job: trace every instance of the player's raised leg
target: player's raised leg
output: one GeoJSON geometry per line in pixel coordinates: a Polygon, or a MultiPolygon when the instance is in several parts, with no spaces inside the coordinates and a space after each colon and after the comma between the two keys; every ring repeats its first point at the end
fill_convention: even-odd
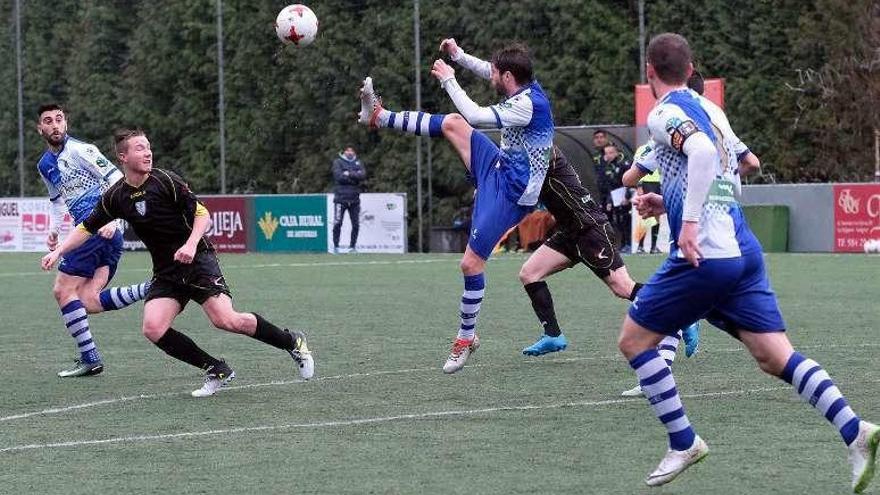
{"type": "Polygon", "coordinates": [[[871,481],[875,473],[875,463],[877,447],[880,442],[880,426],[859,419],[829,375],[819,363],[802,355],[794,350],[785,333],[779,332],[751,332],[742,330],[738,332],[738,336],[754,357],[763,371],[779,378],[792,385],[802,399],[816,409],[837,429],[849,451],[849,457],[852,469],[852,487],[856,493],[861,493],[871,481]]]}
{"type": "Polygon", "coordinates": [[[303,379],[310,379],[314,374],[314,361],[307,345],[305,334],[300,331],[291,331],[279,328],[256,313],[244,313],[236,311],[233,306],[231,298],[226,294],[218,294],[208,298],[201,303],[204,311],[210,320],[217,328],[246,335],[279,349],[286,351],[294,360],[303,379]]]}
{"type": "Polygon", "coordinates": [[[563,351],[567,346],[567,340],[559,326],[557,320],[552,297],[548,286],[543,278],[572,266],[572,261],[565,255],[543,244],[528,259],[521,268],[519,275],[520,280],[530,299],[534,311],[543,328],[543,334],[536,342],[522,350],[523,355],[537,356],[552,352],[563,351]]]}

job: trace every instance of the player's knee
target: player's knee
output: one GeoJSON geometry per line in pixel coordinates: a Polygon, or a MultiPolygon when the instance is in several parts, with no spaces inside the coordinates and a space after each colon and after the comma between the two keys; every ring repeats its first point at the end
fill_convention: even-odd
{"type": "Polygon", "coordinates": [[[167,326],[163,325],[156,321],[144,320],[142,327],[142,333],[146,339],[154,343],[158,342],[167,330],[167,326]]]}
{"type": "Polygon", "coordinates": [[[244,322],[243,315],[233,312],[217,315],[211,317],[212,324],[217,328],[223,330],[238,333],[242,332],[244,328],[244,322]]]}
{"type": "Polygon", "coordinates": [[[475,275],[482,272],[484,267],[482,260],[476,259],[472,257],[465,256],[460,263],[460,269],[464,275],[475,275]]]}
{"type": "Polygon", "coordinates": [[[76,298],[76,292],[75,288],[67,285],[56,282],[53,287],[53,295],[57,302],[60,304],[70,300],[76,298]]]}
{"type": "Polygon", "coordinates": [[[519,278],[520,282],[524,285],[540,281],[541,277],[532,269],[526,265],[524,265],[519,272],[519,278]]]}
{"type": "Polygon", "coordinates": [[[762,353],[752,353],[760,369],[764,372],[772,376],[780,377],[786,365],[785,361],[780,359],[775,355],[771,353],[762,353]]]}
{"type": "Polygon", "coordinates": [[[79,294],[80,300],[88,313],[91,314],[99,313],[104,311],[103,305],[101,303],[98,295],[94,293],[88,292],[90,293],[83,293],[79,294]]]}
{"type": "Polygon", "coordinates": [[[441,126],[444,135],[460,132],[470,126],[464,117],[457,113],[446,114],[443,120],[441,126]]]}

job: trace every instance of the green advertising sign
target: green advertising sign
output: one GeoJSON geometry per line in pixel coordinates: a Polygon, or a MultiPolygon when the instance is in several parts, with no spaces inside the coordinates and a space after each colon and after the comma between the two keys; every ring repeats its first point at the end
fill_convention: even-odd
{"type": "Polygon", "coordinates": [[[327,248],[327,204],[325,195],[281,195],[277,196],[254,196],[255,234],[255,246],[257,251],[316,251],[325,252],[327,248]]]}

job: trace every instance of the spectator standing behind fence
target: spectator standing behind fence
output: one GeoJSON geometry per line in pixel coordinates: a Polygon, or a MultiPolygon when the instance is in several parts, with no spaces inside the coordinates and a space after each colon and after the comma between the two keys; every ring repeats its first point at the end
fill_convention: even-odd
{"type": "Polygon", "coordinates": [[[631,216],[628,190],[625,190],[622,181],[624,173],[630,168],[630,163],[620,152],[615,144],[607,143],[599,160],[599,168],[603,173],[603,177],[596,177],[600,184],[599,189],[609,218],[617,231],[622,243],[621,252],[628,253],[631,242],[631,216]],[[615,205],[615,197],[618,199],[615,205]]]}
{"type": "Polygon", "coordinates": [[[338,253],[341,229],[345,212],[348,211],[351,223],[350,252],[356,252],[356,246],[359,229],[360,197],[362,190],[362,184],[366,177],[366,171],[363,163],[359,160],[353,147],[349,146],[333,161],[332,170],[335,183],[334,194],[334,214],[333,237],[334,253],[338,253]]]}

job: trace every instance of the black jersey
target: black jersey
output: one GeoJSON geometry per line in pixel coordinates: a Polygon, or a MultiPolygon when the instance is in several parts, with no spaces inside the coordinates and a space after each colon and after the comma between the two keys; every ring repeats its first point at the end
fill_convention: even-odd
{"type": "Polygon", "coordinates": [[[594,228],[608,222],[607,218],[600,206],[593,198],[586,188],[582,185],[578,176],[566,157],[559,148],[554,145],[549,166],[539,199],[556,220],[558,229],[572,233],[585,229],[594,228]]]}
{"type": "Polygon", "coordinates": [[[118,181],[103,194],[100,202],[82,224],[91,234],[114,219],[121,218],[129,223],[151,253],[154,274],[158,277],[177,278],[192,266],[196,266],[201,255],[214,252],[212,244],[204,236],[198,243],[194,260],[192,265],[179,264],[174,259],[174,253],[186,243],[191,233],[196,210],[202,206],[183,179],[170,171],[154,168],[140,187],[135,187],[122,180],[118,181]]]}

